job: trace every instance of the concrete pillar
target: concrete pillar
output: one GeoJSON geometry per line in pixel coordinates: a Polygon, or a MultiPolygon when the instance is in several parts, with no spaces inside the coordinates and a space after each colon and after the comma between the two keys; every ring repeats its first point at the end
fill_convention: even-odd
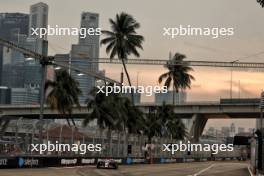
{"type": "Polygon", "coordinates": [[[188,129],[188,126],[187,128],[189,132],[189,140],[191,140],[193,142],[198,142],[200,137],[201,136],[206,124],[208,119],[202,115],[200,114],[193,114],[191,121],[191,124],[188,129]]]}

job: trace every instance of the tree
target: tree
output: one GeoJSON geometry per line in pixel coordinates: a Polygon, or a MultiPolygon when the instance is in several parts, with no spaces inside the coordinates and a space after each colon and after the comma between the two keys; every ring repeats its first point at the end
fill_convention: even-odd
{"type": "MultiPolygon", "coordinates": [[[[140,55],[138,51],[138,48],[143,50],[142,43],[144,41],[144,37],[140,35],[138,35],[136,31],[140,26],[140,24],[130,15],[126,13],[122,12],[122,13],[116,15],[116,16],[115,20],[111,19],[109,19],[109,20],[111,27],[111,31],[107,31],[105,30],[101,32],[107,37],[101,40],[101,45],[107,45],[106,48],[106,53],[109,54],[110,52],[110,59],[112,59],[117,56],[122,62],[123,68],[124,68],[129,85],[131,86],[131,82],[129,74],[127,70],[126,65],[125,63],[128,58],[129,55],[132,54],[139,58],[140,55]]],[[[133,104],[134,104],[134,97],[133,92],[132,90],[131,96],[133,104]]]]}
{"type": "Polygon", "coordinates": [[[191,84],[191,81],[195,79],[194,78],[189,72],[193,70],[188,64],[183,62],[183,61],[186,57],[186,56],[179,53],[176,53],[174,56],[165,66],[168,70],[168,72],[164,73],[159,77],[158,82],[161,83],[165,80],[164,86],[170,87],[173,81],[173,106],[175,103],[175,94],[174,92],[178,93],[180,89],[183,89],[190,88],[191,84]],[[170,63],[172,62],[173,64],[170,63]],[[175,92],[174,90],[175,88],[175,92]]]}
{"type": "MultiPolygon", "coordinates": [[[[121,131],[128,131],[127,135],[128,134],[134,133],[139,133],[142,127],[140,119],[143,114],[138,108],[133,105],[129,99],[120,95],[121,94],[111,93],[106,96],[106,94],[101,92],[97,93],[99,89],[96,87],[90,92],[91,98],[87,102],[87,107],[91,112],[84,121],[83,124],[85,126],[91,121],[96,120],[97,124],[100,129],[108,129],[109,149],[108,155],[109,153],[111,156],[111,147],[112,149],[111,140],[111,134],[113,130],[120,132],[121,131]]],[[[106,86],[114,86],[109,84],[106,86]]]]}
{"type": "MultiPolygon", "coordinates": [[[[88,110],[91,110],[91,112],[84,121],[83,124],[85,126],[91,121],[96,120],[98,126],[100,130],[101,136],[102,139],[102,130],[104,129],[108,129],[108,137],[109,141],[108,154],[111,155],[112,153],[112,139],[111,135],[113,130],[123,130],[123,126],[124,118],[126,115],[123,110],[124,106],[119,95],[120,94],[111,93],[106,96],[106,94],[101,92],[97,93],[99,88],[95,87],[90,93],[90,94],[92,98],[88,100],[87,101],[87,106],[88,110]]],[[[106,86],[110,86],[112,85],[108,85],[106,86]]]]}
{"type": "Polygon", "coordinates": [[[159,118],[162,119],[162,125],[161,129],[162,131],[161,133],[162,137],[167,137],[171,139],[182,140],[187,136],[187,133],[185,125],[182,121],[173,111],[173,106],[169,105],[166,105],[164,101],[162,105],[163,106],[158,107],[157,113],[159,118]]]}
{"type": "Polygon", "coordinates": [[[258,4],[259,2],[261,6],[264,7],[264,0],[257,0],[258,4]]]}
{"type": "Polygon", "coordinates": [[[145,117],[143,122],[145,127],[144,130],[144,134],[147,136],[148,140],[148,144],[151,144],[152,140],[152,139],[154,136],[159,137],[163,136],[162,135],[162,120],[157,114],[153,112],[149,112],[145,117]]]}
{"type": "Polygon", "coordinates": [[[182,120],[176,117],[175,118],[175,114],[173,114],[170,119],[168,119],[166,127],[167,133],[169,137],[170,135],[171,139],[182,140],[187,136],[187,133],[185,125],[182,121],[182,120]]]}
{"type": "MultiPolygon", "coordinates": [[[[175,139],[178,140],[183,140],[186,136],[187,135],[186,128],[182,121],[177,117],[173,111],[173,106],[164,104],[163,102],[162,106],[151,108],[150,109],[148,115],[145,116],[144,121],[144,133],[147,137],[148,139],[147,143],[150,144],[152,143],[152,138],[155,137],[159,137],[168,138],[171,140],[175,139]]],[[[153,150],[149,149],[149,154],[151,160],[152,151],[153,150]]]]}
{"type": "MultiPolygon", "coordinates": [[[[128,145],[130,134],[138,135],[142,135],[144,131],[144,115],[142,111],[135,106],[134,105],[128,98],[124,97],[122,97],[124,107],[126,107],[122,110],[125,112],[124,125],[125,139],[125,146],[129,146],[128,145]]],[[[124,155],[125,157],[126,155],[126,147],[123,151],[124,155]]]]}
{"type": "MultiPolygon", "coordinates": [[[[72,110],[74,106],[80,107],[79,100],[79,95],[81,95],[81,91],[79,87],[79,83],[73,78],[69,74],[66,70],[62,69],[63,70],[57,70],[55,73],[55,81],[47,81],[45,85],[45,91],[48,93],[47,98],[47,104],[53,109],[57,109],[63,116],[67,115],[71,118],[72,110]],[[52,88],[50,92],[48,88],[52,88]]],[[[69,118],[67,118],[68,125],[70,126],[69,118]]],[[[72,120],[73,125],[75,125],[73,118],[72,120]]]]}
{"type": "Polygon", "coordinates": [[[105,93],[99,92],[98,94],[98,88],[96,87],[90,92],[91,98],[87,100],[87,106],[88,110],[92,110],[92,111],[87,117],[84,121],[83,124],[85,126],[91,121],[96,119],[98,124],[99,128],[103,129],[108,128],[113,128],[118,126],[123,119],[117,117],[121,117],[123,115],[121,111],[123,108],[119,98],[118,94],[111,93],[106,96],[105,93]]]}

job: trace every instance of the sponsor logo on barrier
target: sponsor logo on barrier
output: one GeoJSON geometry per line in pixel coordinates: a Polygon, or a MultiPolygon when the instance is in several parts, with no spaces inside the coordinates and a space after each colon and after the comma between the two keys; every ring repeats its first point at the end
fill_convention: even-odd
{"type": "Polygon", "coordinates": [[[200,159],[200,161],[208,161],[208,159],[207,158],[204,158],[200,159]]]}
{"type": "Polygon", "coordinates": [[[127,160],[127,164],[132,164],[133,161],[132,158],[128,157],[127,160]]]}
{"type": "Polygon", "coordinates": [[[145,161],[145,159],[133,159],[133,163],[144,163],[145,161]]]}
{"type": "Polygon", "coordinates": [[[194,159],[190,158],[188,159],[183,160],[186,162],[191,162],[196,161],[194,159]]]}
{"type": "Polygon", "coordinates": [[[77,164],[77,159],[61,159],[61,163],[62,165],[66,165],[77,164]]]}
{"type": "Polygon", "coordinates": [[[6,166],[8,162],[8,160],[6,159],[0,159],[0,166],[6,166]]]}
{"type": "Polygon", "coordinates": [[[29,159],[19,158],[19,159],[18,163],[19,167],[28,166],[38,166],[39,164],[39,160],[37,159],[29,159]]]}
{"type": "Polygon", "coordinates": [[[127,164],[140,163],[144,163],[145,161],[145,159],[138,159],[134,158],[134,159],[130,157],[128,157],[127,160],[127,164]]]}
{"type": "Polygon", "coordinates": [[[94,164],[95,163],[95,159],[94,158],[92,159],[82,159],[81,162],[83,164],[94,164]]]}
{"type": "Polygon", "coordinates": [[[122,159],[114,159],[115,162],[119,164],[123,163],[122,162],[122,159]]]}
{"type": "MultiPolygon", "coordinates": [[[[122,159],[111,159],[114,161],[119,164],[122,164],[122,159]]],[[[98,157],[98,162],[103,161],[103,162],[109,160],[107,159],[99,159],[98,157]]]]}
{"type": "Polygon", "coordinates": [[[169,159],[161,158],[160,163],[170,163],[177,162],[177,160],[175,159],[169,159]]]}

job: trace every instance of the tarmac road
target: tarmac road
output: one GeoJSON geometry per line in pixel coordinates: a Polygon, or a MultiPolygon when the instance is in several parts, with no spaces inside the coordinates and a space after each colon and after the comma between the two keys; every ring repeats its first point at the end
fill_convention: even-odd
{"type": "Polygon", "coordinates": [[[247,168],[247,163],[243,162],[194,162],[190,163],[186,163],[164,164],[142,165],[119,166],[119,170],[101,169],[96,169],[95,166],[79,167],[55,168],[47,168],[25,169],[4,169],[0,170],[0,176],[199,176],[248,176],[250,175],[247,168]]]}

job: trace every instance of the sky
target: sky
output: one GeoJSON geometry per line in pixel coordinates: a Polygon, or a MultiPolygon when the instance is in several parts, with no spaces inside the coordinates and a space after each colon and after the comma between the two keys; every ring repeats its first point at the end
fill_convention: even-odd
{"type": "MultiPolygon", "coordinates": [[[[132,1],[126,0],[113,0],[109,1],[101,0],[76,0],[72,1],[58,0],[41,0],[49,5],[49,25],[53,26],[58,25],[62,27],[79,27],[81,12],[86,11],[99,13],[100,17],[100,27],[103,29],[109,29],[108,18],[114,18],[115,14],[123,11],[133,15],[142,26],[137,32],[145,37],[145,41],[143,44],[144,51],[140,51],[140,58],[149,59],[168,59],[170,51],[173,53],[178,52],[186,55],[188,60],[229,61],[237,60],[247,62],[263,62],[264,52],[264,10],[256,1],[240,0],[205,0],[201,1],[191,0],[184,0],[148,1],[136,0],[132,1]],[[164,27],[177,27],[180,25],[190,25],[194,27],[230,27],[234,28],[234,35],[216,39],[206,36],[194,36],[178,37],[171,39],[162,35],[164,27]]],[[[187,90],[188,101],[217,101],[221,98],[230,98],[230,89],[231,69],[199,67],[195,67],[192,73],[195,79],[190,90],[187,90]]],[[[244,71],[233,69],[233,97],[238,98],[243,98],[258,97],[264,86],[263,72],[244,71]]],[[[152,66],[128,65],[128,70],[135,85],[138,76],[138,85],[158,85],[157,80],[159,75],[166,71],[162,66],[152,66]]],[[[48,38],[49,42],[49,54],[62,53],[68,53],[72,44],[77,44],[78,37],[71,36],[52,36],[48,38]]],[[[0,12],[18,12],[29,13],[29,6],[40,1],[32,0],[2,0],[0,3],[0,12]]],[[[119,81],[120,77],[121,65],[100,65],[100,69],[106,69],[106,75],[119,81]]],[[[216,123],[224,125],[235,122],[239,125],[248,126],[255,126],[255,120],[244,121],[240,120],[221,120],[217,121],[210,120],[208,125],[216,123]]],[[[100,47],[100,57],[108,57],[105,53],[105,47],[100,47]]],[[[153,98],[142,97],[144,101],[153,101],[153,98]]]]}

